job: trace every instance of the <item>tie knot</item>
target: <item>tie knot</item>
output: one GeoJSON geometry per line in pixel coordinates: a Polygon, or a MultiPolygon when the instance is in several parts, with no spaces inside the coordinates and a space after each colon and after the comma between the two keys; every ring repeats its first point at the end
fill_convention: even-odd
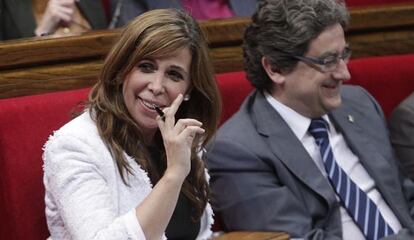
{"type": "Polygon", "coordinates": [[[323,139],[327,139],[328,137],[328,123],[322,118],[311,119],[311,123],[308,130],[311,135],[317,140],[323,139]]]}

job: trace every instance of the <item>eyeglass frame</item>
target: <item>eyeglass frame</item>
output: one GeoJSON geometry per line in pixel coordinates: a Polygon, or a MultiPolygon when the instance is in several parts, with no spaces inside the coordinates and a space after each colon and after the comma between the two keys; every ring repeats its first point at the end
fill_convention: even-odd
{"type": "Polygon", "coordinates": [[[309,64],[314,67],[318,70],[323,73],[331,72],[335,71],[338,67],[340,63],[340,60],[343,60],[347,64],[352,54],[352,51],[348,45],[341,54],[336,53],[335,56],[334,55],[328,56],[322,58],[302,56],[289,54],[291,57],[309,64]],[[329,62],[327,63],[327,58],[331,57],[332,56],[334,56],[334,62],[331,63],[333,64],[332,68],[327,69],[327,64],[330,64],[329,62]]]}

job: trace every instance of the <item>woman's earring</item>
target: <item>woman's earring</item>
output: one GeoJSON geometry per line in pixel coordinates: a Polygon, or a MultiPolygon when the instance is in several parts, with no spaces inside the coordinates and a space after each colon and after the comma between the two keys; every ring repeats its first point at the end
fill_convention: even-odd
{"type": "Polygon", "coordinates": [[[183,101],[187,101],[190,100],[190,95],[188,94],[186,94],[183,99],[183,101]]]}

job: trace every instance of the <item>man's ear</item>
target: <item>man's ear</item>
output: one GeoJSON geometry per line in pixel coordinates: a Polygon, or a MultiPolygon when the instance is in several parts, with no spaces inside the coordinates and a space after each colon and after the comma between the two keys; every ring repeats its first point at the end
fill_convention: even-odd
{"type": "Polygon", "coordinates": [[[268,57],[263,56],[261,60],[262,65],[264,69],[269,77],[274,83],[279,84],[283,83],[285,79],[284,77],[276,67],[271,64],[267,58],[268,57]]]}

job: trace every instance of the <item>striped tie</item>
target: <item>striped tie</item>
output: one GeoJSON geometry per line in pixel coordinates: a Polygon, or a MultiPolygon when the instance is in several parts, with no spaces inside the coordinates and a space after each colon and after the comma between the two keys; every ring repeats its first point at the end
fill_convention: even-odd
{"type": "Polygon", "coordinates": [[[309,133],[315,138],[316,143],[319,147],[325,169],[329,177],[330,182],[336,191],[345,207],[368,240],[376,240],[388,235],[393,234],[393,231],[385,221],[375,204],[370,199],[365,192],[360,189],[349,177],[337,163],[334,158],[332,150],[329,142],[328,131],[329,126],[323,118],[312,119],[309,129],[309,133]]]}

